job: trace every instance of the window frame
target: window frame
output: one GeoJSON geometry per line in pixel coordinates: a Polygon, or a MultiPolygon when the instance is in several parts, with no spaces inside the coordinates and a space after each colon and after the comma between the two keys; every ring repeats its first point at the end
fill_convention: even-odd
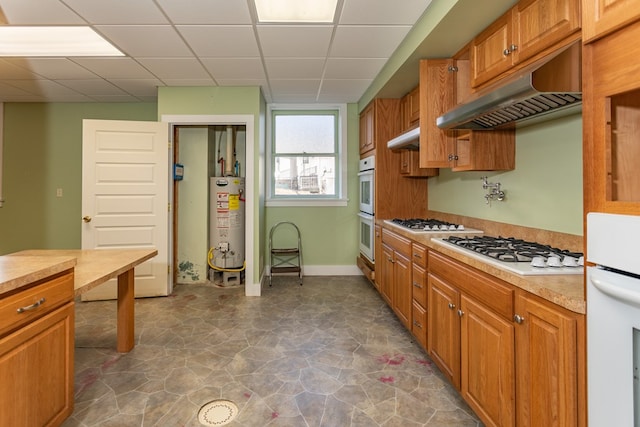
{"type": "Polygon", "coordinates": [[[266,129],[266,193],[265,206],[270,207],[293,206],[347,206],[347,104],[269,104],[267,108],[266,129]],[[273,193],[275,189],[274,174],[274,150],[273,131],[274,113],[280,113],[284,111],[290,111],[295,114],[333,111],[337,111],[336,153],[336,165],[335,178],[338,182],[335,195],[311,196],[290,195],[286,196],[277,196],[273,193]]]}

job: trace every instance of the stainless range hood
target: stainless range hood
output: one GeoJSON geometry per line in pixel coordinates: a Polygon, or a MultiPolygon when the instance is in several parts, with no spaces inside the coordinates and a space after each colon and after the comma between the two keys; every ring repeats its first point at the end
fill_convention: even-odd
{"type": "Polygon", "coordinates": [[[389,149],[394,150],[406,149],[417,150],[419,149],[420,127],[417,127],[406,132],[388,141],[387,146],[389,149]]]}
{"type": "Polygon", "coordinates": [[[582,102],[581,83],[581,44],[577,42],[556,54],[501,82],[478,93],[472,100],[453,109],[436,119],[436,124],[441,129],[488,129],[514,127],[515,123],[546,116],[551,113],[562,112],[566,114],[579,111],[582,102]]]}

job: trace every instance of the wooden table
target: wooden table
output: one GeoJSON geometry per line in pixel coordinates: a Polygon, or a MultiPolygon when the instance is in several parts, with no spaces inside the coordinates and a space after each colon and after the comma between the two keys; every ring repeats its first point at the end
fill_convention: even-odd
{"type": "Polygon", "coordinates": [[[74,274],[75,279],[74,288],[76,297],[112,279],[117,277],[117,352],[129,352],[135,346],[134,335],[135,324],[134,311],[134,267],[157,255],[157,250],[153,249],[95,249],[93,250],[27,250],[11,254],[9,256],[50,257],[71,257],[76,258],[76,262],[74,274]]]}

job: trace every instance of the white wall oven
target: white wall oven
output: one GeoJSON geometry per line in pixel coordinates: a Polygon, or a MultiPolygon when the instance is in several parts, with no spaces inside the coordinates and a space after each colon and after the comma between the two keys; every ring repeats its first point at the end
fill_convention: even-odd
{"type": "Polygon", "coordinates": [[[587,267],[587,311],[588,411],[589,425],[593,427],[618,426],[640,426],[640,261],[637,245],[640,234],[640,216],[594,213],[587,215],[587,260],[597,265],[587,267]]]}
{"type": "Polygon", "coordinates": [[[359,211],[358,215],[359,221],[359,245],[361,253],[372,262],[374,262],[374,250],[375,242],[374,235],[375,231],[374,218],[374,208],[375,204],[374,195],[374,179],[375,159],[373,155],[360,160],[358,178],[359,176],[359,211]]]}

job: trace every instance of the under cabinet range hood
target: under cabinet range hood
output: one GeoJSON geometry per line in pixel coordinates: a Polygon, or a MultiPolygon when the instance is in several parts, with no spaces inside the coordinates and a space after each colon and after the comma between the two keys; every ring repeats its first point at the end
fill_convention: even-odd
{"type": "Polygon", "coordinates": [[[417,127],[406,132],[392,139],[387,142],[387,148],[394,150],[406,149],[419,150],[419,143],[420,129],[421,128],[417,127]]]}
{"type": "Polygon", "coordinates": [[[481,91],[468,102],[459,106],[437,118],[436,123],[440,129],[467,129],[476,130],[512,127],[517,123],[546,116],[551,113],[562,112],[566,114],[579,111],[582,102],[581,83],[581,44],[577,42],[549,58],[548,57],[528,68],[488,88],[481,91]]]}

